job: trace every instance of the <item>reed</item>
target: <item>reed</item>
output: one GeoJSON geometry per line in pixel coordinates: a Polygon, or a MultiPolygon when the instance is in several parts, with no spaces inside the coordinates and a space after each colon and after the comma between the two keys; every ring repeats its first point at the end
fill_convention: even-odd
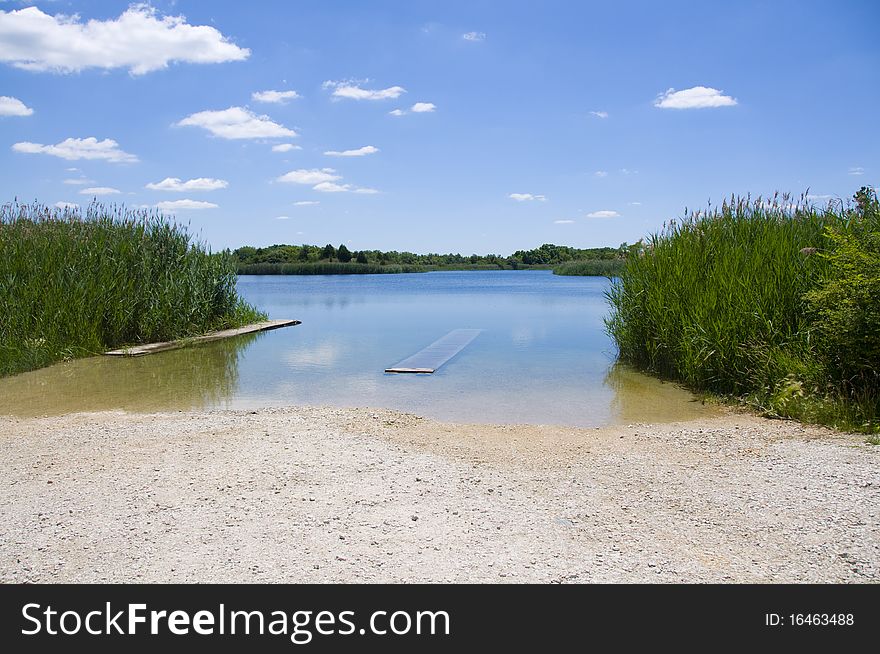
{"type": "Polygon", "coordinates": [[[603,276],[612,278],[618,275],[623,268],[625,261],[621,258],[614,259],[590,259],[567,262],[559,265],[553,268],[553,273],[557,275],[566,276],[603,276]]]}
{"type": "Polygon", "coordinates": [[[812,293],[826,285],[833,275],[834,234],[839,230],[848,231],[861,214],[840,202],[817,208],[806,200],[777,195],[768,200],[733,197],[718,207],[690,214],[682,221],[673,221],[630,253],[607,294],[613,311],[605,322],[623,360],[694,388],[741,399],[774,416],[791,417],[838,426],[872,431],[877,429],[878,388],[863,387],[850,392],[826,355],[822,318],[811,303],[812,293]]]}
{"type": "Polygon", "coordinates": [[[59,360],[93,354],[124,345],[174,339],[222,328],[240,326],[266,317],[240,299],[235,291],[235,266],[228,253],[211,253],[204,244],[194,242],[185,228],[157,212],[92,203],[84,212],[77,208],[56,209],[39,204],[13,203],[0,206],[0,376],[44,366],[59,360]]]}

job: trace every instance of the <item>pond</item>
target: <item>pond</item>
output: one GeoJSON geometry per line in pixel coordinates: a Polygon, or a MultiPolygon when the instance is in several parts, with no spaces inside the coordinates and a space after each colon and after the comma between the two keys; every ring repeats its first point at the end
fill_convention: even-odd
{"type": "Polygon", "coordinates": [[[296,276],[241,276],[237,285],[242,295],[275,318],[298,318],[302,325],[136,358],[95,357],[66,363],[0,380],[0,413],[34,415],[117,409],[144,411],[307,405],[394,408],[453,422],[523,423],[598,426],[616,423],[679,421],[713,413],[689,392],[616,364],[614,345],[604,331],[603,318],[609,310],[604,296],[610,282],[606,278],[553,276],[550,271],[469,271],[378,275],[296,276]],[[477,337],[433,375],[387,374],[383,371],[455,329],[481,329],[477,337]]]}

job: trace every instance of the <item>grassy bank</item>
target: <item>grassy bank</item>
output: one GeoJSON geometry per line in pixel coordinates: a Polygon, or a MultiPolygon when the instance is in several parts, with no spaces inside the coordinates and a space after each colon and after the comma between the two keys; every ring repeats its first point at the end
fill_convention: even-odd
{"type": "Polygon", "coordinates": [[[0,376],[45,366],[62,359],[92,354],[123,345],[173,339],[249,323],[266,317],[237,297],[235,264],[227,253],[213,254],[203,245],[192,241],[187,229],[154,212],[93,204],[83,212],[78,209],[56,209],[41,205],[13,204],[0,206],[0,376]]]}
{"type": "Polygon", "coordinates": [[[771,416],[787,417],[876,433],[880,408],[880,210],[874,192],[864,188],[853,203],[816,208],[805,201],[776,196],[770,201],[733,198],[718,208],[693,214],[650,237],[640,250],[631,253],[609,293],[613,313],[606,324],[623,360],[698,389],[741,399],[771,416]]]}
{"type": "Polygon", "coordinates": [[[553,268],[554,274],[565,276],[599,276],[614,277],[618,275],[624,266],[624,261],[621,257],[616,259],[598,259],[575,261],[564,263],[553,268]]]}

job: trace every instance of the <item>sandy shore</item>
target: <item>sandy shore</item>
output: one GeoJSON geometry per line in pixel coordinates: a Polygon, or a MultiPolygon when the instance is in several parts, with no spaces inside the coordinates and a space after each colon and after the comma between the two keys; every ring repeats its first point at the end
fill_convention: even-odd
{"type": "Polygon", "coordinates": [[[36,419],[0,418],[0,581],[309,582],[469,582],[877,582],[880,574],[880,449],[864,444],[864,437],[747,416],[665,425],[635,425],[589,430],[532,426],[447,425],[388,410],[295,409],[155,414],[95,413],[36,419]]]}

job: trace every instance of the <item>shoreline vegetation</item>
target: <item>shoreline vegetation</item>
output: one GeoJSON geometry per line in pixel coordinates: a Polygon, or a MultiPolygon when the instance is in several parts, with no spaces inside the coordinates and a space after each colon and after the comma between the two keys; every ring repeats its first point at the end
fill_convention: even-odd
{"type": "Polygon", "coordinates": [[[506,256],[415,254],[406,252],[352,251],[343,246],[278,245],[212,253],[205,244],[193,241],[186,228],[158,212],[94,203],[84,210],[14,202],[0,208],[0,377],[124,346],[185,338],[265,320],[266,316],[237,296],[236,274],[364,274],[456,270],[549,269],[560,275],[601,275],[610,277],[608,331],[618,348],[620,360],[659,377],[680,382],[691,390],[748,406],[767,417],[795,419],[870,434],[869,442],[879,443],[880,423],[880,204],[874,189],[863,187],[850,202],[837,201],[820,208],[801,198],[777,194],[768,199],[733,196],[720,206],[688,214],[634,245],[586,250],[548,244],[506,256]]]}
{"type": "Polygon", "coordinates": [[[681,222],[674,220],[631,252],[607,295],[613,310],[606,323],[624,361],[656,375],[681,382],[690,388],[747,404],[767,417],[790,418],[873,434],[880,432],[880,207],[875,190],[864,186],[849,203],[835,202],[818,209],[804,195],[797,199],[778,194],[768,199],[733,197],[717,207],[689,214],[681,222]]]}
{"type": "Polygon", "coordinates": [[[407,252],[371,250],[351,251],[343,244],[337,248],[330,244],[323,246],[307,245],[274,245],[264,248],[245,246],[234,250],[232,254],[237,264],[238,275],[320,275],[343,274],[391,274],[439,271],[454,271],[552,269],[556,275],[578,275],[613,276],[622,268],[625,255],[630,246],[625,243],[617,248],[606,247],[582,249],[551,244],[544,244],[531,250],[520,250],[509,256],[490,254],[486,255],[436,254],[418,254],[407,252]]]}
{"type": "Polygon", "coordinates": [[[213,254],[205,244],[193,241],[187,229],[155,211],[94,203],[84,210],[14,202],[0,207],[0,376],[31,370],[63,360],[92,355],[123,346],[180,339],[217,330],[239,327],[268,318],[244,301],[237,295],[235,264],[228,252],[213,254]]]}

